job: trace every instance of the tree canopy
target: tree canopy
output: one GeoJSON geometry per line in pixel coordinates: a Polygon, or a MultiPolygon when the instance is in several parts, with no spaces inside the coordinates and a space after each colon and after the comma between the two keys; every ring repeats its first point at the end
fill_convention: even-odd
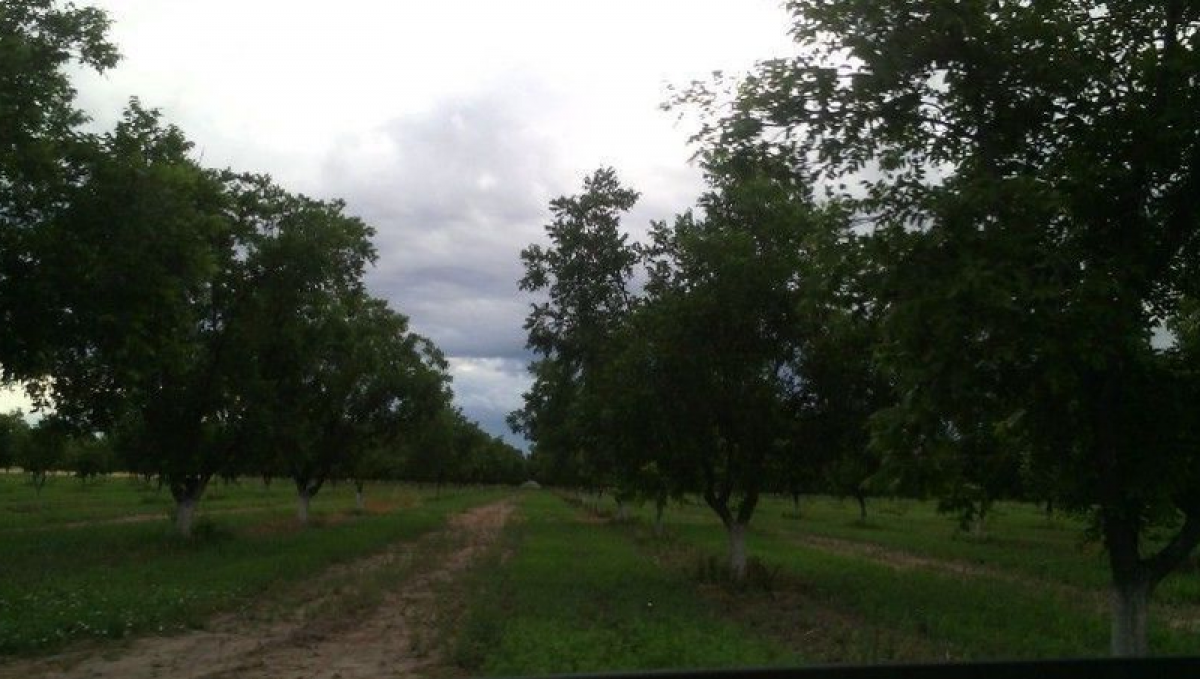
{"type": "MultiPolygon", "coordinates": [[[[1193,416],[1185,404],[1194,387],[1187,346],[1173,338],[1160,342],[1161,328],[1178,327],[1194,291],[1200,208],[1200,130],[1197,126],[1200,8],[1189,2],[885,3],[796,1],[788,3],[800,57],[766,62],[738,84],[730,111],[700,133],[711,143],[737,147],[786,132],[788,151],[803,159],[874,235],[884,273],[875,292],[883,335],[876,354],[897,388],[897,402],[876,420],[893,456],[940,447],[949,451],[959,473],[1015,451],[1055,504],[1092,513],[1109,552],[1115,587],[1113,645],[1117,653],[1145,653],[1145,602],[1151,589],[1200,541],[1200,512],[1193,416]],[[1144,536],[1154,526],[1173,527],[1174,539],[1147,554],[1144,536]]],[[[703,85],[681,97],[714,111],[723,98],[703,85]]]]}

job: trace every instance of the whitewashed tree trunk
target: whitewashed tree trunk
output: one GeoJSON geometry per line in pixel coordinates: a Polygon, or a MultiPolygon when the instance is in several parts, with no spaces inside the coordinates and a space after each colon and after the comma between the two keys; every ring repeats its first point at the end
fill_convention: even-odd
{"type": "Polygon", "coordinates": [[[196,498],[187,498],[177,501],[175,518],[176,528],[180,535],[187,537],[191,536],[197,502],[196,498]]]}
{"type": "Polygon", "coordinates": [[[619,499],[617,501],[617,515],[616,517],[618,521],[624,521],[628,519],[628,507],[626,503],[619,499]]]}
{"type": "Polygon", "coordinates": [[[728,535],[730,551],[730,565],[733,578],[737,581],[743,580],[746,574],[747,560],[745,536],[746,536],[746,525],[735,521],[728,526],[728,535]]]}
{"type": "Polygon", "coordinates": [[[356,491],[356,509],[361,512],[365,510],[365,504],[363,491],[360,487],[356,491]]]}
{"type": "Polygon", "coordinates": [[[307,524],[309,517],[309,508],[311,499],[311,495],[301,490],[298,494],[297,518],[301,524],[307,524]]]}
{"type": "Polygon", "coordinates": [[[1113,656],[1145,656],[1148,652],[1147,626],[1151,588],[1147,582],[1137,581],[1114,586],[1111,593],[1112,625],[1111,635],[1112,651],[1113,656]]]}

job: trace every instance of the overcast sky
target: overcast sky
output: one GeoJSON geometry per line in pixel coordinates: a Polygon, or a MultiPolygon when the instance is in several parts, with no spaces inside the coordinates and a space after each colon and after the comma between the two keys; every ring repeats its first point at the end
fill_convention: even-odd
{"type": "MultiPolygon", "coordinates": [[[[585,3],[567,0],[341,0],[335,3],[303,0],[107,0],[99,2],[114,22],[111,36],[125,57],[116,69],[102,76],[82,73],[75,77],[81,105],[101,127],[109,127],[133,94],[186,131],[206,165],[267,173],[289,189],[324,198],[339,197],[377,229],[378,264],[368,277],[371,290],[411,317],[415,330],[433,338],[451,358],[457,404],[490,431],[515,441],[502,422],[528,383],[522,324],[530,299],[516,289],[522,247],[541,238],[550,198],[577,191],[583,175],[608,164],[644,196],[626,224],[634,231],[686,208],[701,189],[697,171],[689,164],[688,129],[658,109],[668,83],[683,84],[719,70],[741,72],[760,59],[787,53],[786,17],[776,0],[611,0],[585,3]]],[[[0,394],[0,406],[13,405],[14,397],[0,394]]]]}

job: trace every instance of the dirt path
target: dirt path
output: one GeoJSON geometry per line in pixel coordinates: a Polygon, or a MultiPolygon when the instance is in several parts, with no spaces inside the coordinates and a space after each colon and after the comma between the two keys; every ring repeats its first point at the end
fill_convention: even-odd
{"type": "Polygon", "coordinates": [[[170,637],[146,637],[120,649],[98,646],[54,657],[0,666],[0,679],[23,677],[86,678],[128,678],[215,679],[220,677],[283,678],[429,677],[450,674],[438,645],[443,603],[438,596],[452,596],[454,582],[495,542],[514,509],[507,500],[469,510],[452,518],[445,529],[358,561],[333,568],[289,594],[289,608],[281,614],[280,600],[213,620],[207,629],[170,637]]]}

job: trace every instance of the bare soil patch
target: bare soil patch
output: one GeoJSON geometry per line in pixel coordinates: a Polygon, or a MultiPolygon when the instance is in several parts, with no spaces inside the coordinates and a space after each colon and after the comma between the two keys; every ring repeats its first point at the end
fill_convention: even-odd
{"type": "Polygon", "coordinates": [[[455,673],[446,663],[439,642],[439,615],[443,608],[438,596],[494,543],[513,510],[511,501],[501,501],[464,512],[451,519],[447,527],[412,543],[399,544],[369,557],[331,568],[317,578],[241,612],[212,619],[207,628],[170,637],[146,637],[119,648],[97,644],[49,658],[0,665],[0,679],[24,677],[87,678],[153,678],[192,679],[226,677],[283,678],[429,677],[455,673]]]}

